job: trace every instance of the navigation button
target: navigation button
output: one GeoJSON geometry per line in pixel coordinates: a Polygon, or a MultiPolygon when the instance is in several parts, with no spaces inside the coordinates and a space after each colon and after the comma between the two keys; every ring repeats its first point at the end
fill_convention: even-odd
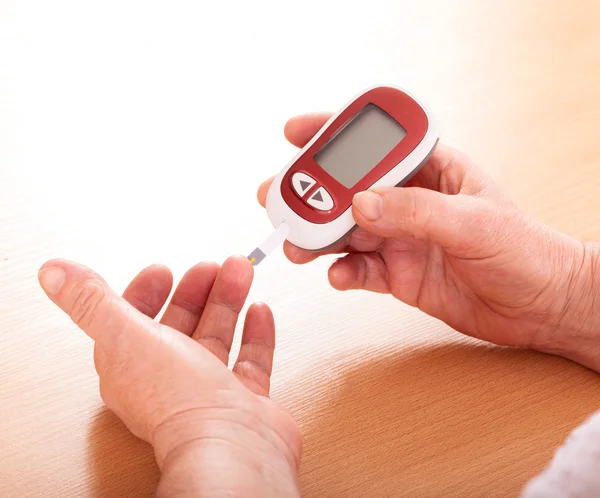
{"type": "Polygon", "coordinates": [[[307,201],[307,203],[316,209],[323,211],[329,211],[334,207],[334,203],[332,198],[328,192],[322,187],[319,187],[307,201]]]}
{"type": "Polygon", "coordinates": [[[296,172],[292,177],[292,184],[294,189],[299,196],[302,197],[315,185],[316,181],[311,177],[306,174],[301,172],[296,172]]]}

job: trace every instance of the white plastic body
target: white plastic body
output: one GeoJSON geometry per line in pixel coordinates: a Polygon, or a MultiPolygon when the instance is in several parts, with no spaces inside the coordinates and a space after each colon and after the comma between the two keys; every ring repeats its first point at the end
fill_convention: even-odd
{"type": "MultiPolygon", "coordinates": [[[[320,224],[310,222],[300,216],[286,203],[281,194],[281,183],[285,174],[298,158],[303,155],[331,124],[339,114],[355,100],[376,86],[365,90],[357,95],[328,120],[318,133],[314,136],[274,179],[272,184],[267,194],[266,205],[267,214],[274,227],[278,227],[284,221],[289,227],[288,241],[296,246],[307,250],[316,251],[324,249],[336,243],[352,230],[356,224],[352,216],[352,208],[350,207],[334,220],[328,223],[320,224]]],[[[398,89],[413,98],[423,109],[427,115],[429,126],[423,139],[406,158],[370,187],[396,187],[413,174],[431,153],[439,139],[439,123],[421,102],[408,92],[400,88],[389,85],[382,85],[398,89]]]]}

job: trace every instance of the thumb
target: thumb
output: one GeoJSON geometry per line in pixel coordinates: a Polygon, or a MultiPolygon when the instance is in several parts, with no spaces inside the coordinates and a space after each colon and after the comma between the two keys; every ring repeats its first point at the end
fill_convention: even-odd
{"type": "Polygon", "coordinates": [[[463,195],[448,195],[427,189],[415,187],[397,187],[369,191],[356,194],[353,200],[353,215],[356,222],[360,227],[373,234],[387,238],[395,237],[402,238],[410,237],[422,240],[429,240],[441,246],[446,250],[453,253],[470,253],[469,257],[477,257],[475,253],[485,249],[483,245],[489,245],[484,241],[490,239],[490,229],[496,219],[495,212],[484,199],[463,195]]]}
{"type": "MultiPolygon", "coordinates": [[[[95,341],[103,346],[109,347],[117,341],[122,332],[126,329],[141,330],[146,317],[129,305],[122,297],[115,293],[101,277],[91,270],[81,265],[63,260],[52,260],[43,265],[39,272],[38,277],[41,286],[51,300],[60,308],[89,336],[95,341]],[[140,327],[135,327],[135,322],[139,322],[140,327]]],[[[127,330],[129,336],[131,330],[127,330]]]]}

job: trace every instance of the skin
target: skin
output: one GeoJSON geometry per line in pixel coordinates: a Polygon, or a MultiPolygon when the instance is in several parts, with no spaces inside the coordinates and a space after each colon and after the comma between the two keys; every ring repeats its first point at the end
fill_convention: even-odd
{"type": "MultiPolygon", "coordinates": [[[[164,497],[195,496],[300,496],[297,478],[301,455],[301,434],[292,416],[268,397],[276,332],[270,308],[263,304],[253,304],[246,315],[240,352],[232,370],[227,367],[235,327],[252,283],[253,269],[245,257],[233,257],[221,266],[205,262],[190,269],[179,283],[159,323],[154,319],[165,306],[173,284],[170,270],[157,264],[142,271],[119,297],[94,271],[67,260],[52,260],[41,267],[38,280],[47,294],[95,343],[94,361],[100,380],[100,393],[107,407],[117,414],[133,434],[153,445],[161,476],[157,495],[164,497]]],[[[335,289],[387,293],[443,321],[463,333],[496,343],[558,354],[600,371],[597,332],[600,322],[593,302],[598,291],[598,245],[581,243],[524,215],[495,185],[462,154],[440,145],[424,168],[405,187],[358,194],[353,201],[353,215],[360,228],[328,252],[343,254],[329,269],[329,280],[335,289]]],[[[330,116],[316,114],[291,119],[284,130],[290,143],[302,148],[330,116]]],[[[305,265],[322,254],[308,252],[286,243],[284,250],[292,262],[305,265]]],[[[264,205],[270,179],[259,188],[258,199],[264,205]]]]}
{"type": "MultiPolygon", "coordinates": [[[[421,171],[403,188],[378,189],[355,195],[351,212],[359,228],[326,253],[345,254],[328,269],[331,286],[342,291],[359,289],[382,293],[391,293],[395,298],[445,322],[457,331],[500,345],[530,348],[567,357],[596,370],[600,370],[598,335],[599,318],[593,300],[600,284],[594,277],[598,274],[599,246],[594,243],[584,244],[525,215],[500,190],[489,177],[460,152],[440,144],[421,171]]],[[[292,119],[286,124],[285,135],[292,144],[302,148],[329,118],[330,114],[315,114],[292,119]]],[[[305,251],[286,242],[284,250],[289,260],[300,265],[310,262],[325,253],[305,251]]],[[[271,178],[258,189],[258,201],[264,206],[271,178]]]]}
{"type": "Polygon", "coordinates": [[[52,260],[40,269],[39,280],[49,297],[95,342],[94,361],[100,380],[100,393],[105,403],[126,425],[132,433],[153,446],[161,474],[158,496],[299,496],[297,477],[301,453],[301,434],[292,416],[268,397],[275,340],[274,320],[270,310],[265,304],[253,304],[247,312],[239,355],[231,371],[227,363],[239,313],[246,299],[253,277],[253,268],[245,257],[232,257],[220,267],[213,263],[200,264],[190,269],[179,284],[159,323],[154,319],[164,305],[171,289],[172,275],[166,267],[155,265],[144,270],[132,281],[122,296],[117,295],[93,270],[68,261],[52,260]]]}

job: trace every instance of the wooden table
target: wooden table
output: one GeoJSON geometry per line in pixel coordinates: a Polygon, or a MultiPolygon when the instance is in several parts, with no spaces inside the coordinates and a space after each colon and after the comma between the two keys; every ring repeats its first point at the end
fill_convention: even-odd
{"type": "MultiPolygon", "coordinates": [[[[581,239],[600,238],[600,4],[594,0],[463,0],[339,2],[163,2],[121,1],[89,2],[4,0],[0,6],[0,496],[150,496],[158,479],[150,448],[134,438],[100,402],[90,343],[42,294],[36,280],[37,267],[53,256],[69,257],[93,267],[120,291],[140,268],[157,261],[171,266],[177,279],[195,262],[246,252],[269,232],[268,220],[253,198],[257,183],[286,163],[294,150],[283,139],[281,128],[288,116],[304,111],[334,110],[362,87],[377,82],[394,82],[415,91],[435,109],[444,127],[444,141],[467,152],[502,185],[524,210],[581,239]]],[[[361,292],[340,294],[327,286],[327,258],[302,268],[288,264],[279,253],[258,268],[251,299],[267,301],[275,310],[278,334],[273,396],[297,415],[306,440],[301,480],[305,496],[517,496],[525,482],[543,468],[565,436],[600,405],[598,375],[559,358],[498,348],[470,340],[394,300],[361,292]]]]}

